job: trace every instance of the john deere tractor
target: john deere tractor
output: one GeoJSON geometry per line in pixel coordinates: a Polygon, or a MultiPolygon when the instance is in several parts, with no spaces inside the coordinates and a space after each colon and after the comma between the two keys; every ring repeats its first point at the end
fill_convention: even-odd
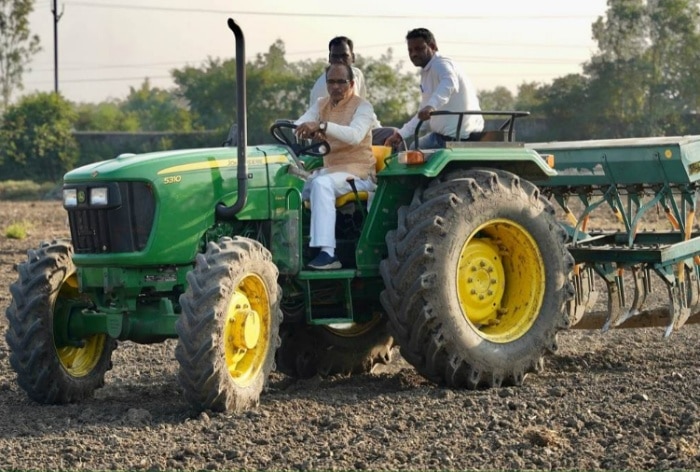
{"type": "MultiPolygon", "coordinates": [[[[423,376],[440,385],[467,389],[521,384],[528,373],[541,370],[545,353],[556,349],[556,333],[581,319],[594,297],[593,275],[602,275],[617,301],[623,269],[644,275],[650,268],[663,275],[678,309],[673,312],[676,327],[688,320],[689,303],[697,302],[695,257],[700,250],[673,198],[679,189],[685,202],[694,204],[695,183],[687,170],[690,158],[696,159],[698,143],[656,142],[660,157],[649,160],[666,173],[645,190],[673,211],[680,229],[659,242],[636,231],[635,213],[647,208],[639,196],[625,216],[629,237],[588,233],[585,224],[588,208],[606,203],[619,210],[620,192],[608,170],[641,196],[643,175],[616,173],[625,152],[575,145],[526,146],[513,141],[513,122],[524,113],[506,111],[503,125],[440,149],[418,149],[391,154],[376,147],[378,185],[374,196],[353,192],[337,200],[337,249],[343,269],[311,271],[304,267],[314,255],[308,245],[310,210],[302,198],[303,174],[322,164],[323,145],[295,141],[292,124],[280,121],[272,126],[270,144],[248,147],[246,135],[245,51],[243,33],[233,19],[228,23],[236,38],[237,89],[237,146],[125,155],[75,169],[64,176],[63,201],[70,223],[71,240],[48,242],[29,252],[12,287],[7,340],[18,382],[31,398],[44,404],[82,401],[103,385],[117,342],[156,343],[175,337],[181,391],[195,409],[241,411],[254,407],[273,368],[296,378],[369,372],[375,364],[389,362],[394,345],[423,376]],[[557,222],[550,198],[568,209],[565,199],[576,191],[587,205],[577,221],[557,222]],[[583,175],[559,175],[552,167],[567,169],[567,158],[583,175]],[[643,250],[634,251],[641,236],[643,250]]],[[[612,326],[620,325],[629,314],[618,302],[612,326]]],[[[634,315],[644,313],[637,302],[634,315]]]]}

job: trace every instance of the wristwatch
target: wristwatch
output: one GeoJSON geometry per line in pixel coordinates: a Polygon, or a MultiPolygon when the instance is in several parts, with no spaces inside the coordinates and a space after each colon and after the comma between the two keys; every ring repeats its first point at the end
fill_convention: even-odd
{"type": "Polygon", "coordinates": [[[322,120],[319,124],[319,130],[323,132],[325,132],[327,128],[327,122],[323,121],[322,120]]]}

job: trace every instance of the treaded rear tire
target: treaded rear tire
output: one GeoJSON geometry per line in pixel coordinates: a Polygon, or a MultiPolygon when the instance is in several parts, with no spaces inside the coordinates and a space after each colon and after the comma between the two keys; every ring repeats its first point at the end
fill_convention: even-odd
{"type": "MultiPolygon", "coordinates": [[[[574,262],[565,246],[566,235],[554,218],[547,202],[541,198],[535,186],[506,171],[470,169],[453,172],[434,180],[425,188],[417,188],[410,206],[398,209],[398,228],[386,234],[388,257],[380,263],[380,271],[386,286],[380,298],[389,317],[391,330],[401,348],[401,355],[426,378],[439,384],[470,389],[494,386],[522,384],[527,373],[542,370],[544,353],[556,350],[556,332],[569,326],[566,302],[574,295],[570,275],[574,262]],[[467,279],[470,256],[475,251],[480,258],[484,254],[493,254],[504,275],[482,281],[467,279]],[[476,311],[481,308],[475,294],[487,300],[501,288],[505,291],[501,299],[495,299],[491,317],[483,325],[474,321],[476,311]],[[529,257],[543,267],[529,267],[513,260],[517,257],[529,257]],[[513,241],[531,242],[533,256],[513,241]],[[540,281],[540,285],[528,286],[528,276],[540,281]],[[483,249],[469,252],[472,243],[483,249]],[[524,289],[530,289],[530,295],[520,296],[524,289]],[[538,306],[521,307],[539,300],[538,306]]],[[[470,267],[478,275],[478,267],[470,267]]]]}

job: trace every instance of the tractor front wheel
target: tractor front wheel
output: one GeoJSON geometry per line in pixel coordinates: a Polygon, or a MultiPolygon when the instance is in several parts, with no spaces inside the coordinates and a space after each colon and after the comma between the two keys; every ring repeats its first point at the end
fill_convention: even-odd
{"type": "Polygon", "coordinates": [[[97,334],[69,343],[56,341],[69,338],[66,324],[72,311],[92,307],[91,300],[79,292],[75,266],[72,261],[73,248],[67,241],[53,241],[28,252],[28,260],[18,266],[19,279],[11,285],[12,302],[6,311],[9,325],[5,338],[11,351],[10,362],[17,375],[19,385],[27,392],[28,396],[39,403],[56,404],[75,402],[91,397],[96,389],[103,386],[106,372],[111,368],[111,356],[117,341],[104,334],[97,334]]]}
{"type": "Polygon", "coordinates": [[[387,233],[388,258],[382,261],[380,269],[385,285],[381,299],[404,358],[428,379],[451,387],[474,388],[505,385],[520,385],[527,373],[541,369],[543,353],[556,350],[556,333],[569,325],[566,304],[574,292],[569,278],[574,262],[565,246],[565,233],[553,217],[549,203],[541,199],[535,186],[506,171],[472,169],[454,172],[431,182],[426,188],[416,190],[411,206],[399,209],[397,230],[387,233]]]}
{"type": "Polygon", "coordinates": [[[176,330],[179,338],[175,353],[180,366],[178,377],[185,396],[193,407],[199,410],[228,411],[241,412],[257,405],[263,388],[274,365],[274,356],[279,343],[279,326],[282,317],[280,307],[280,291],[277,281],[278,272],[269,252],[259,242],[246,238],[222,238],[218,243],[209,243],[206,252],[197,256],[195,267],[187,276],[188,288],[180,298],[182,313],[176,324],[176,330]]]}

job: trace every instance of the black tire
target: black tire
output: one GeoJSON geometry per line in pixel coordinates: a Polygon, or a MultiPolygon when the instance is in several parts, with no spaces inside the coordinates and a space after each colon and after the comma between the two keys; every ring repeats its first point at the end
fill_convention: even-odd
{"type": "Polygon", "coordinates": [[[522,384],[527,373],[542,370],[544,353],[556,350],[556,333],[568,326],[567,301],[574,295],[570,277],[574,262],[565,245],[566,234],[553,217],[548,201],[541,199],[536,186],[504,171],[471,169],[453,172],[434,180],[424,189],[417,189],[410,206],[399,209],[398,228],[386,235],[388,258],[381,262],[380,269],[385,285],[381,300],[404,358],[429,380],[451,387],[470,388],[522,384]]]}
{"type": "Polygon", "coordinates": [[[103,386],[106,372],[111,368],[111,356],[117,341],[104,334],[94,335],[82,340],[84,347],[66,346],[56,346],[54,330],[66,331],[66,326],[54,326],[62,320],[67,320],[67,310],[92,307],[90,299],[79,293],[75,266],[72,261],[73,248],[67,241],[53,241],[28,252],[28,260],[18,266],[19,278],[10,287],[12,301],[6,312],[9,324],[5,339],[11,351],[10,363],[17,374],[18,382],[32,400],[46,404],[61,404],[80,401],[92,396],[95,390],[103,386]]]}
{"type": "Polygon", "coordinates": [[[279,343],[279,326],[282,317],[280,307],[281,290],[277,283],[278,270],[272,261],[269,251],[256,241],[242,237],[230,238],[226,237],[215,243],[209,243],[205,253],[197,255],[195,267],[187,276],[188,288],[180,298],[182,313],[176,324],[176,329],[179,339],[174,353],[180,365],[178,379],[186,398],[195,409],[202,410],[241,412],[258,405],[262,390],[274,365],[274,355],[279,343]]]}
{"type": "Polygon", "coordinates": [[[341,374],[346,375],[368,373],[378,364],[388,364],[391,360],[393,338],[388,331],[386,317],[377,313],[374,319],[366,323],[350,323],[342,325],[318,326],[310,326],[299,323],[285,323],[281,329],[281,345],[277,352],[277,369],[291,377],[304,379],[319,375],[323,377],[341,374]]]}

